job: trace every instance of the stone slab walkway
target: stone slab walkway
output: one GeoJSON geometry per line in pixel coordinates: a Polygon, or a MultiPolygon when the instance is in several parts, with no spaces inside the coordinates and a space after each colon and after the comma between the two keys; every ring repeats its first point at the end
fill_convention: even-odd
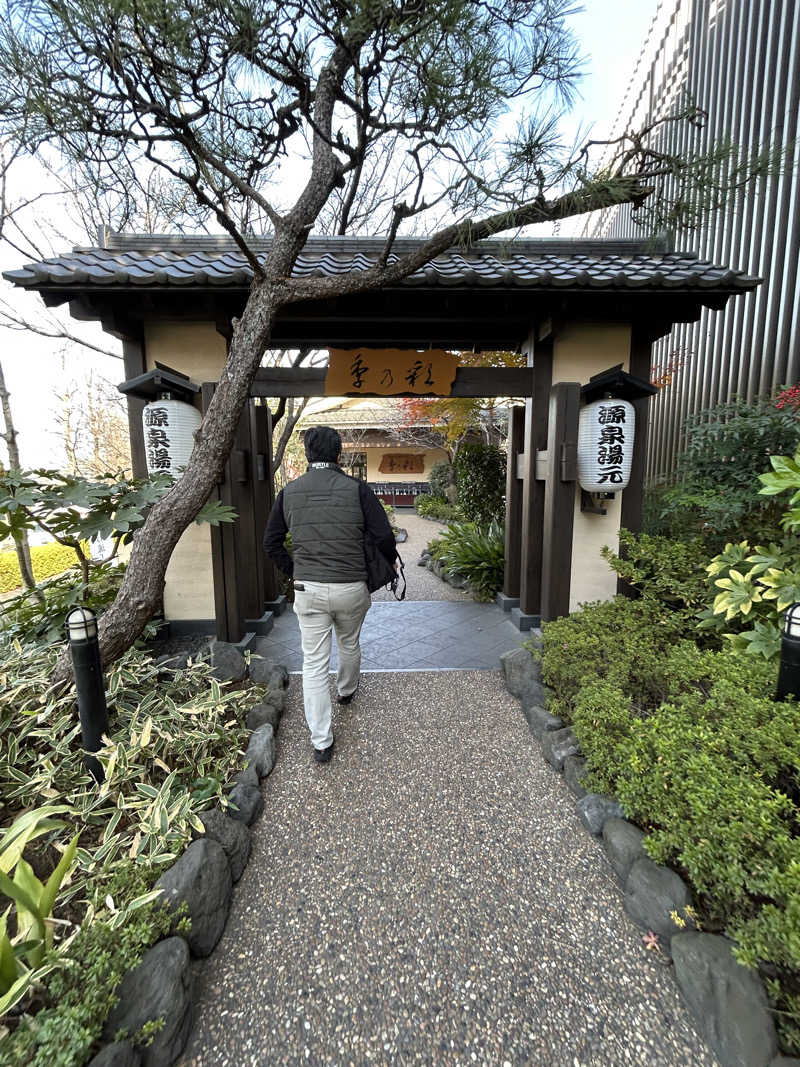
{"type": "MultiPolygon", "coordinates": [[[[500,654],[517,647],[528,637],[513,626],[507,614],[494,604],[483,604],[470,600],[457,602],[441,601],[374,601],[366,617],[361,638],[363,671],[387,670],[474,669],[498,669],[500,654]]],[[[291,607],[277,618],[269,635],[256,639],[255,650],[261,656],[284,664],[291,673],[302,670],[301,640],[297,617],[291,607]]],[[[334,639],[331,666],[334,671],[338,666],[338,656],[334,639]]]]}
{"type": "Polygon", "coordinates": [[[238,886],[226,932],[211,959],[197,964],[196,1025],[182,1062],[193,1067],[417,1065],[515,1067],[642,1067],[705,1067],[716,1062],[698,1037],[667,966],[645,950],[640,933],[623,915],[621,895],[599,845],[580,826],[568,788],[544,762],[498,671],[366,675],[354,704],[335,710],[336,752],[330,765],[313,765],[301,708],[299,678],[292,679],[289,705],[279,730],[277,767],[264,783],[265,814],[254,828],[252,858],[238,886]]]}

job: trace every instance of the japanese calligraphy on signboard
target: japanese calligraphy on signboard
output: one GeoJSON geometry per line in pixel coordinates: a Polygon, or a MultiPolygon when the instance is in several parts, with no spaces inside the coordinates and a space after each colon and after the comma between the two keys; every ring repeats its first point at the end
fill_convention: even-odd
{"type": "Polygon", "coordinates": [[[325,395],[334,396],[376,394],[390,396],[407,394],[449,396],[458,365],[457,356],[444,351],[434,350],[424,352],[400,349],[366,349],[329,349],[330,360],[325,383],[325,395]]]}
{"type": "Polygon", "coordinates": [[[424,473],[425,463],[425,454],[386,453],[381,458],[378,470],[383,474],[389,473],[420,474],[424,473]]]}
{"type": "Polygon", "coordinates": [[[623,489],[629,484],[635,427],[635,410],[629,401],[617,399],[606,399],[589,404],[581,410],[578,439],[578,480],[581,488],[589,492],[615,492],[623,489]]]}
{"type": "Polygon", "coordinates": [[[187,464],[194,445],[194,434],[201,424],[202,418],[199,411],[191,405],[180,401],[166,399],[145,405],[142,413],[145,449],[148,473],[169,473],[175,475],[187,464]]]}

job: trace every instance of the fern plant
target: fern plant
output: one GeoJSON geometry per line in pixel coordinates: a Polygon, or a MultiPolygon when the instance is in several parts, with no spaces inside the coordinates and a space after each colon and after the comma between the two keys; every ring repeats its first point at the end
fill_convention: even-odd
{"type": "Polygon", "coordinates": [[[453,522],[436,541],[432,553],[447,572],[465,578],[477,597],[490,600],[502,586],[504,570],[504,529],[499,523],[493,522],[486,528],[470,522],[453,522]]]}

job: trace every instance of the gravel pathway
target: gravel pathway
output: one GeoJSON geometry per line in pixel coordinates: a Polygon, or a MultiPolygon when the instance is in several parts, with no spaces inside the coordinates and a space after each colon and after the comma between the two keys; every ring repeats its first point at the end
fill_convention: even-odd
{"type": "Polygon", "coordinates": [[[254,829],[252,858],[237,888],[227,930],[211,959],[197,964],[196,1025],[182,1063],[220,1067],[264,1065],[487,1065],[491,1067],[708,1066],[716,1062],[698,1037],[666,965],[644,949],[640,932],[624,917],[620,893],[600,847],[580,826],[568,788],[544,762],[498,671],[366,675],[354,704],[336,710],[336,752],[331,765],[313,765],[295,678],[279,733],[277,766],[264,785],[266,812],[254,829]]]}
{"type": "MultiPolygon", "coordinates": [[[[471,594],[453,588],[430,572],[425,568],[417,566],[417,561],[429,542],[447,527],[438,521],[422,519],[413,509],[401,510],[395,512],[395,523],[398,527],[406,529],[409,536],[406,542],[397,547],[405,565],[405,575],[407,583],[406,599],[416,601],[429,601],[436,600],[457,601],[472,600],[471,594]]],[[[391,592],[384,589],[373,594],[373,600],[393,600],[391,592]]]]}

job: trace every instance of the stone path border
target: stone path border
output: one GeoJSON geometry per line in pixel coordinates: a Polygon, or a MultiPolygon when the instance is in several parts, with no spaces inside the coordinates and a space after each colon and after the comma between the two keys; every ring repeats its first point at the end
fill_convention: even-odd
{"type": "Polygon", "coordinates": [[[235,646],[213,641],[209,654],[217,679],[236,682],[247,676],[265,689],[262,701],[249,708],[246,723],[251,732],[243,766],[228,797],[233,807],[206,811],[200,816],[206,832],[196,837],[171,867],[166,869],[155,884],[175,919],[169,936],[152,946],[134,969],[125,974],[118,988],[118,1001],[105,1022],[102,1037],[106,1043],[89,1063],[89,1067],[168,1067],[178,1059],[190,1035],[193,1019],[191,958],[206,958],[213,952],[226,926],[232,900],[233,885],[240,879],[250,856],[251,839],[249,827],[264,810],[260,782],[272,772],[276,760],[275,735],[285,707],[289,675],[285,667],[256,657],[247,662],[235,646]],[[132,1036],[148,1024],[163,1020],[148,1046],[135,1046],[131,1040],[114,1040],[121,1031],[132,1036]],[[189,929],[184,929],[184,918],[190,919],[189,929]]]}
{"type": "MultiPolygon", "coordinates": [[[[623,893],[625,913],[641,928],[658,936],[660,949],[672,960],[676,982],[702,1033],[724,1067],[800,1067],[800,1059],[779,1055],[776,1030],[762,982],[756,971],[741,966],[732,955],[733,942],[729,938],[693,930],[685,909],[692,901],[690,889],[675,872],[650,860],[643,848],[644,832],[625,820],[621,806],[612,798],[586,792],[580,781],[585,764],[576,736],[560,719],[546,711],[551,692],[542,682],[540,662],[524,647],[502,654],[501,662],[508,691],[520,699],[522,712],[548,763],[563,775],[576,798],[579,818],[591,835],[602,836],[605,851],[623,893]],[[672,912],[683,918],[686,928],[683,932],[671,917],[672,912]]],[[[534,634],[531,639],[541,647],[541,638],[534,634]]]]}

